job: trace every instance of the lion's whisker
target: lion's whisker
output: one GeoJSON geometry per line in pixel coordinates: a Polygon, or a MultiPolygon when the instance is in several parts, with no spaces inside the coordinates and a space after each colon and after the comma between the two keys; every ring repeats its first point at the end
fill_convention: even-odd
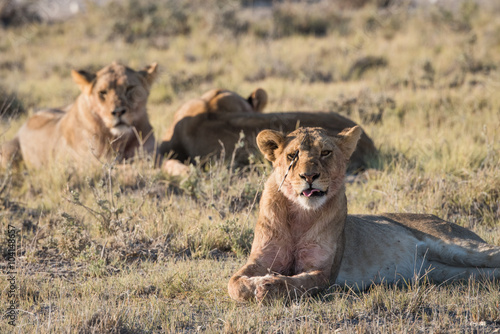
{"type": "Polygon", "coordinates": [[[307,137],[307,133],[306,135],[303,139],[300,145],[299,144],[299,149],[295,152],[294,156],[289,166],[288,167],[286,172],[280,185],[278,189],[278,193],[280,191],[283,184],[288,174],[294,163],[298,158],[299,151],[300,147],[303,143],[306,137],[307,137]]]}

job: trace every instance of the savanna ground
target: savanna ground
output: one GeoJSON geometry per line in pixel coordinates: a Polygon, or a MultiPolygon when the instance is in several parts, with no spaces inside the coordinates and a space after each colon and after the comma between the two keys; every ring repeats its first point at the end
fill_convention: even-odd
{"type": "MultiPolygon", "coordinates": [[[[11,138],[33,109],[68,105],[79,93],[70,76],[70,68],[97,70],[115,59],[137,69],[157,60],[163,69],[150,94],[149,111],[157,137],[161,136],[179,105],[211,88],[222,87],[246,94],[258,86],[267,90],[270,102],[266,111],[334,110],[360,122],[381,152],[367,171],[348,178],[347,194],[351,213],[406,212],[432,213],[475,231],[487,241],[500,246],[500,5],[460,2],[453,8],[368,5],[360,8],[322,4],[286,3],[264,8],[245,7],[238,1],[124,1],[99,7],[88,4],[86,11],[63,22],[48,23],[22,19],[0,28],[0,85],[3,93],[0,143],[11,138]]],[[[363,293],[333,287],[320,295],[290,302],[278,301],[265,305],[233,303],[226,293],[229,276],[243,264],[249,252],[258,210],[258,199],[271,166],[261,161],[243,170],[232,170],[219,160],[204,168],[192,167],[189,179],[177,179],[164,174],[146,160],[125,171],[108,164],[79,174],[61,165],[38,171],[3,171],[0,178],[0,246],[3,267],[7,265],[8,225],[18,228],[15,286],[19,312],[15,327],[8,324],[7,312],[10,284],[5,273],[0,281],[2,319],[0,333],[64,333],[277,332],[332,332],[487,333],[500,332],[500,283],[467,282],[436,286],[425,281],[409,282],[401,288],[377,286],[363,293]]]]}

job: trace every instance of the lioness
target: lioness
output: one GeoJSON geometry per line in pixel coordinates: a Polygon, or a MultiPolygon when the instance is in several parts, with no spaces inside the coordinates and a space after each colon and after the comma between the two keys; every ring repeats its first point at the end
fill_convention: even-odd
{"type": "MultiPolygon", "coordinates": [[[[186,119],[201,119],[209,122],[213,119],[218,117],[218,115],[227,113],[231,114],[248,113],[261,113],[267,104],[267,94],[264,89],[258,88],[246,99],[234,92],[222,89],[212,89],[201,96],[201,98],[191,100],[185,103],[174,115],[174,121],[163,136],[163,142],[159,148],[160,158],[173,153],[176,158],[164,160],[161,164],[161,169],[171,175],[182,176],[187,176],[189,173],[189,167],[183,164],[183,161],[196,157],[196,155],[187,157],[182,153],[169,144],[175,142],[180,137],[185,139],[194,137],[194,141],[202,145],[205,138],[199,138],[195,128],[186,133],[179,130],[178,123],[184,124],[186,119]]],[[[220,144],[214,151],[220,151],[220,144]]],[[[237,138],[232,145],[236,144],[237,138]]],[[[200,156],[205,156],[208,154],[203,154],[200,156]]],[[[227,128],[223,130],[227,131],[227,128]]]]}
{"type": "Polygon", "coordinates": [[[230,278],[228,288],[230,296],[237,301],[254,300],[261,301],[266,297],[289,295],[293,297],[316,292],[334,283],[363,289],[374,283],[395,283],[425,276],[436,282],[484,276],[500,278],[500,247],[487,244],[476,234],[455,224],[444,221],[432,215],[416,214],[348,215],[344,181],[346,165],[362,132],[359,127],[355,126],[340,133],[336,136],[331,136],[322,128],[300,128],[286,136],[280,132],[265,130],[258,134],[257,143],[262,152],[273,164],[274,169],[266,183],[260,203],[260,211],[250,256],[246,264],[230,278]]]}
{"type": "Polygon", "coordinates": [[[81,162],[103,158],[117,158],[121,160],[133,157],[137,150],[142,147],[145,152],[154,152],[155,141],[146,110],[146,105],[151,85],[155,78],[158,64],[154,63],[139,72],[114,62],[95,73],[72,70],[73,80],[79,85],[81,92],[75,102],[64,110],[50,109],[38,111],[24,123],[13,140],[4,144],[0,152],[3,167],[12,162],[16,163],[22,160],[29,166],[37,168],[53,160],[74,160],[81,162]]]}
{"type": "MultiPolygon", "coordinates": [[[[271,129],[291,132],[299,126],[321,126],[335,135],[345,128],[355,126],[356,123],[334,112],[294,112],[272,113],[226,112],[208,112],[206,107],[201,108],[196,104],[186,104],[177,112],[173,123],[167,131],[159,148],[160,156],[172,153],[175,158],[181,161],[191,160],[196,157],[209,158],[213,156],[219,156],[224,149],[226,157],[230,157],[240,139],[241,133],[245,133],[244,147],[237,150],[234,161],[237,166],[248,164],[250,156],[258,154],[259,150],[255,145],[255,138],[258,132],[264,129],[271,129]]],[[[361,138],[350,160],[349,170],[353,171],[366,166],[367,160],[376,154],[376,149],[372,141],[363,131],[361,138]]]]}
{"type": "MultiPolygon", "coordinates": [[[[175,112],[173,122],[165,133],[162,139],[163,143],[168,143],[173,140],[174,135],[178,136],[179,134],[175,133],[176,125],[182,120],[188,118],[193,118],[199,115],[203,115],[207,120],[217,116],[217,114],[230,113],[258,113],[262,112],[267,103],[267,94],[263,89],[257,88],[246,100],[238,94],[224,89],[213,89],[205,93],[199,98],[191,100],[185,103],[175,112]]],[[[164,144],[164,149],[160,148],[160,153],[168,153],[164,144]]]]}

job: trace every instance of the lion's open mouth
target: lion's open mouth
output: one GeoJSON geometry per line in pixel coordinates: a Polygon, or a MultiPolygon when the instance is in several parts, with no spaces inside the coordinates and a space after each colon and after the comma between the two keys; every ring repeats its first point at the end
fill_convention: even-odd
{"type": "Polygon", "coordinates": [[[308,188],[310,189],[303,190],[301,194],[301,195],[305,196],[309,198],[314,196],[319,197],[326,195],[326,192],[318,189],[312,188],[308,188]]]}

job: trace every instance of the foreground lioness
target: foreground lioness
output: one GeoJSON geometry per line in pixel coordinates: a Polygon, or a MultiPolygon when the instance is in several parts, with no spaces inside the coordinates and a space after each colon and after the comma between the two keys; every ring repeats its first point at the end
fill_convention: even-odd
{"type": "MultiPolygon", "coordinates": [[[[209,158],[213,156],[218,157],[224,150],[227,157],[231,157],[241,137],[241,133],[245,133],[244,147],[237,150],[234,159],[236,165],[247,165],[250,157],[259,153],[258,149],[255,145],[255,138],[258,132],[264,129],[271,129],[289,132],[300,126],[321,126],[333,134],[339,133],[343,128],[355,126],[356,123],[334,112],[294,112],[272,113],[226,112],[209,112],[204,104],[190,102],[185,105],[177,112],[173,123],[167,131],[159,148],[159,153],[164,156],[173,152],[173,157],[181,161],[192,160],[196,157],[209,158]]],[[[365,166],[369,158],[376,154],[376,149],[371,139],[363,132],[350,161],[349,170],[356,170],[365,166]]]]}
{"type": "Polygon", "coordinates": [[[436,282],[482,276],[500,278],[500,247],[489,245],[471,231],[431,215],[413,214],[386,214],[378,216],[348,215],[344,181],[346,164],[355,147],[362,130],[356,126],[331,137],[322,128],[301,128],[286,136],[279,132],[268,130],[263,131],[257,136],[258,145],[266,158],[273,162],[274,170],[266,183],[260,204],[260,211],[250,256],[245,266],[232,276],[228,285],[230,297],[240,301],[256,299],[260,301],[267,296],[299,296],[306,292],[313,293],[334,283],[362,289],[374,283],[396,283],[424,276],[436,282]]]}
{"type": "Polygon", "coordinates": [[[114,62],[94,74],[83,71],[72,71],[72,77],[81,89],[81,93],[73,104],[64,110],[51,109],[38,111],[26,121],[13,140],[4,144],[0,152],[3,166],[23,160],[30,167],[40,167],[50,161],[70,160],[80,162],[85,162],[103,158],[117,158],[121,160],[133,157],[137,150],[141,148],[148,153],[155,152],[155,141],[146,110],[146,105],[150,88],[156,75],[157,63],[152,64],[139,72],[114,62]]]}

